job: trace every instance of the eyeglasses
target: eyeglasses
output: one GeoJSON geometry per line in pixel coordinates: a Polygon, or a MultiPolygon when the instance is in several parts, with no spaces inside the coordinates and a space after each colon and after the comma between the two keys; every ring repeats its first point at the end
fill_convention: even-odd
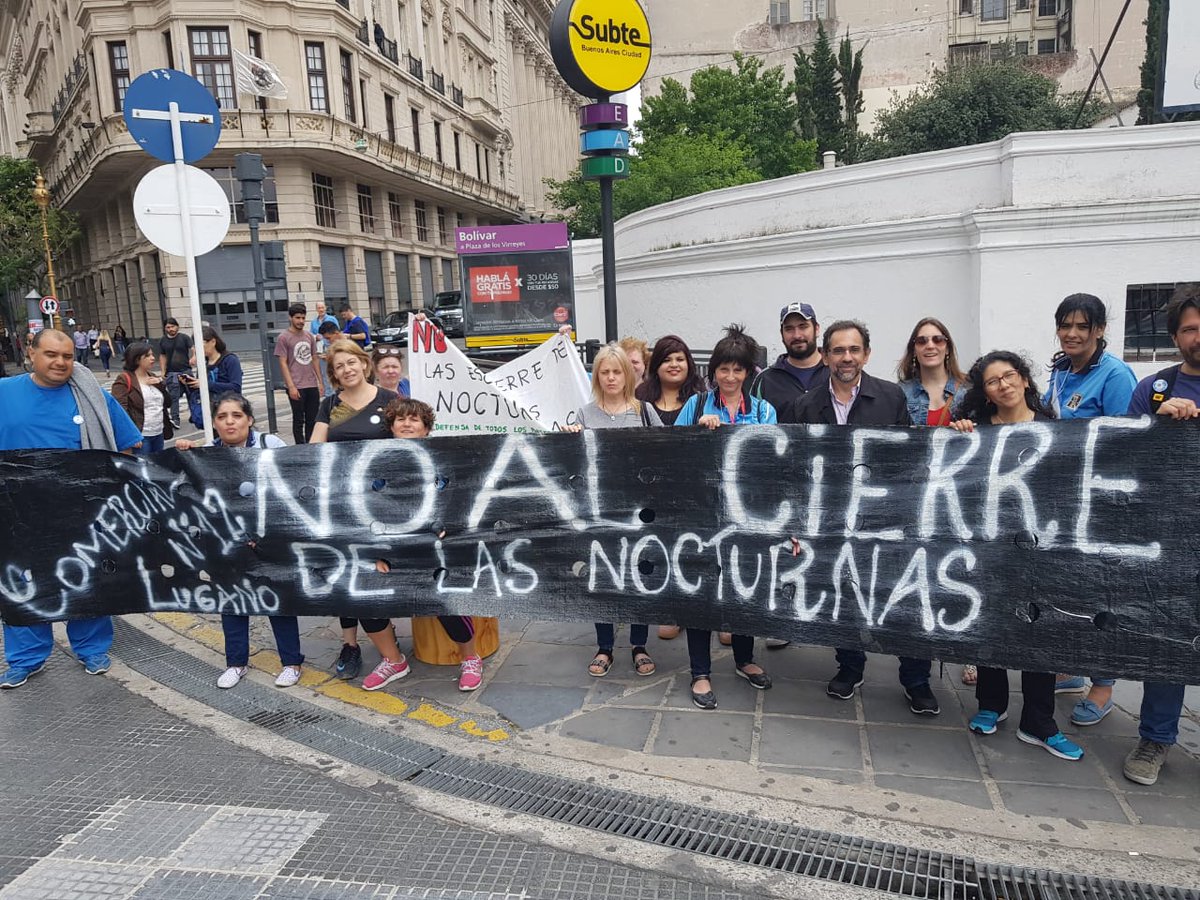
{"type": "Polygon", "coordinates": [[[923,346],[930,343],[936,346],[940,347],[944,345],[948,342],[947,338],[941,334],[936,334],[932,335],[919,335],[914,338],[914,346],[923,346]]]}
{"type": "Polygon", "coordinates": [[[401,349],[394,347],[381,347],[374,351],[377,356],[389,356],[402,357],[403,353],[401,349]]]}
{"type": "Polygon", "coordinates": [[[989,390],[993,390],[1000,386],[1001,383],[1011,386],[1018,384],[1021,378],[1020,373],[1014,369],[1009,371],[997,377],[991,378],[984,382],[984,387],[989,390]]]}

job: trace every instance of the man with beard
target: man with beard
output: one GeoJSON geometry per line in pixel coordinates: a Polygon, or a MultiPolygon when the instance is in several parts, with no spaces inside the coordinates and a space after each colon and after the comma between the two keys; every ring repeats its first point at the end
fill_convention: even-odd
{"type": "MultiPolygon", "coordinates": [[[[830,376],[791,404],[779,418],[781,422],[805,424],[890,426],[908,427],[911,423],[905,395],[898,385],[869,375],[863,370],[870,357],[870,335],[866,326],[858,321],[843,320],[832,323],[824,334],[822,353],[830,376]]],[[[930,686],[931,661],[900,657],[899,677],[911,711],[918,715],[939,715],[940,706],[930,686]]],[[[849,701],[863,681],[866,657],[861,649],[839,648],[836,652],[838,671],[827,687],[827,695],[849,701]]]]}
{"type": "Polygon", "coordinates": [[[761,371],[751,385],[750,393],[754,397],[767,400],[781,415],[790,402],[804,395],[827,371],[817,343],[820,328],[811,305],[799,302],[793,302],[780,310],[780,329],[785,351],[772,366],[761,371]]]}
{"type": "MultiPolygon", "coordinates": [[[[1182,362],[1142,379],[1134,390],[1128,412],[1130,416],[1159,415],[1180,421],[1200,418],[1200,283],[1187,283],[1177,287],[1166,309],[1168,331],[1179,351],[1182,362]]],[[[1170,749],[1177,741],[1185,691],[1184,684],[1145,682],[1139,719],[1139,742],[1124,760],[1123,773],[1127,779],[1143,785],[1154,785],[1170,749]]]]}

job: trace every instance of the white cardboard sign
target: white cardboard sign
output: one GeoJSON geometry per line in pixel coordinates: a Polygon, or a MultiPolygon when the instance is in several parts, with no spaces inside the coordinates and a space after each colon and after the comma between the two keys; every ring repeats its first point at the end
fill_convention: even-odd
{"type": "Polygon", "coordinates": [[[498,369],[486,372],[479,369],[433,324],[409,318],[409,376],[411,397],[427,402],[436,412],[435,433],[520,433],[562,430],[565,425],[576,424],[576,411],[590,401],[590,383],[578,353],[566,336],[559,334],[498,369]]]}

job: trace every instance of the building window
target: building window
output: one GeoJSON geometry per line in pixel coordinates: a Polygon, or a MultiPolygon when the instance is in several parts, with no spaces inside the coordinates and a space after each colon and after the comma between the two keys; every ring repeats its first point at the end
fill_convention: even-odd
{"type": "MultiPolygon", "coordinates": [[[[221,185],[233,209],[234,223],[245,224],[247,221],[241,183],[236,177],[236,170],[232,167],[203,168],[210,175],[221,185]]],[[[266,223],[279,223],[279,208],[273,166],[266,166],[266,177],[262,184],[266,223]]]]}
{"type": "Polygon", "coordinates": [[[120,113],[123,109],[123,105],[126,92],[130,83],[130,71],[128,51],[126,42],[109,42],[108,46],[115,111],[120,113]]]}
{"type": "Polygon", "coordinates": [[[368,118],[368,108],[366,88],[366,80],[359,78],[359,99],[361,110],[361,123],[364,129],[369,127],[368,118]]]}
{"type": "Polygon", "coordinates": [[[485,147],[483,151],[484,169],[484,180],[489,184],[491,180],[490,171],[490,150],[485,147]]]}
{"type": "Polygon", "coordinates": [[[781,25],[790,23],[790,0],[771,0],[769,12],[769,24],[774,25],[781,25]]]}
{"type": "Polygon", "coordinates": [[[312,178],[314,203],[318,227],[337,228],[337,218],[333,178],[313,172],[312,178]]]}
{"type": "Polygon", "coordinates": [[[306,42],[305,47],[305,53],[310,105],[311,110],[326,113],[330,112],[328,93],[328,84],[324,44],[317,42],[306,42]]]}
{"type": "Polygon", "coordinates": [[[462,171],[461,146],[461,135],[456,130],[453,134],[453,142],[455,165],[456,170],[462,171]]]}
{"type": "Polygon", "coordinates": [[[1030,8],[1030,0],[1016,0],[1016,5],[1015,7],[1016,11],[1028,11],[1030,8]]]}
{"type": "Polygon", "coordinates": [[[1167,328],[1165,308],[1178,285],[1173,283],[1127,285],[1124,339],[1124,358],[1128,361],[1156,362],[1178,360],[1180,356],[1167,328]]]}
{"type": "Polygon", "coordinates": [[[235,109],[236,104],[229,33],[228,28],[188,28],[194,74],[216,98],[221,109],[235,109]]]}
{"type": "Polygon", "coordinates": [[[461,229],[466,227],[465,217],[463,213],[459,212],[460,213],[456,213],[456,227],[461,229]]]}
{"type": "Polygon", "coordinates": [[[1037,43],[1037,51],[1039,55],[1045,55],[1057,53],[1057,38],[1050,38],[1048,39],[1039,39],[1037,43]]]}
{"type": "Polygon", "coordinates": [[[426,206],[424,201],[416,200],[414,204],[417,238],[418,242],[428,242],[429,238],[428,224],[426,206]]]}
{"type": "Polygon", "coordinates": [[[477,179],[482,180],[483,175],[482,173],[481,150],[481,145],[477,142],[475,144],[475,151],[477,175],[477,179]]]}
{"type": "Polygon", "coordinates": [[[396,143],[395,98],[385,93],[384,100],[386,131],[388,139],[391,143],[396,143]]]}
{"type": "Polygon", "coordinates": [[[396,193],[388,192],[388,205],[392,236],[397,239],[403,237],[403,208],[401,199],[396,193]]]}
{"type": "Polygon", "coordinates": [[[413,135],[413,148],[418,155],[422,152],[421,147],[420,116],[419,111],[414,108],[410,110],[411,114],[411,124],[413,135]]]}
{"type": "Polygon", "coordinates": [[[828,11],[828,0],[802,0],[802,20],[807,21],[811,21],[829,18],[828,11]]]}
{"type": "Polygon", "coordinates": [[[373,203],[372,189],[369,185],[357,184],[357,195],[360,230],[365,233],[374,233],[376,225],[373,203]]]}
{"type": "Polygon", "coordinates": [[[435,148],[435,155],[438,162],[443,162],[442,122],[434,121],[433,125],[435,148]]]}
{"type": "MultiPolygon", "coordinates": [[[[265,59],[262,46],[262,37],[261,33],[254,31],[248,31],[248,49],[251,56],[261,59],[265,59]]],[[[267,110],[267,97],[257,97],[254,104],[261,110],[267,110]]]]}
{"type": "Polygon", "coordinates": [[[356,122],[354,91],[354,85],[351,54],[343,50],[339,50],[340,70],[343,90],[344,114],[350,122],[356,122]]]}
{"type": "Polygon", "coordinates": [[[985,42],[971,42],[973,43],[949,45],[949,64],[958,65],[981,62],[989,56],[989,44],[985,42]]]}
{"type": "Polygon", "coordinates": [[[1056,17],[1058,14],[1058,0],[1038,0],[1038,17],[1056,17]]]}
{"type": "Polygon", "coordinates": [[[981,21],[1003,21],[1007,19],[1008,15],[1008,0],[982,0],[981,5],[981,21]]]}
{"type": "Polygon", "coordinates": [[[959,9],[959,15],[973,15],[974,11],[974,0],[960,0],[959,9]]]}
{"type": "Polygon", "coordinates": [[[170,30],[162,32],[166,54],[167,68],[175,68],[173,47],[173,43],[170,30]]]}
{"type": "Polygon", "coordinates": [[[1030,41],[1015,41],[1015,54],[1018,56],[1025,56],[1029,55],[1030,41]]]}
{"type": "Polygon", "coordinates": [[[437,206],[437,219],[439,243],[444,245],[449,243],[448,224],[447,210],[443,207],[437,206]]]}

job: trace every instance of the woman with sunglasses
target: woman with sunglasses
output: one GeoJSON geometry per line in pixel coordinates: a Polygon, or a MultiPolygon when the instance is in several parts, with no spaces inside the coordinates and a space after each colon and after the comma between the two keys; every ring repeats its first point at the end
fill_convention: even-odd
{"type": "MultiPolygon", "coordinates": [[[[1041,401],[1028,364],[1021,356],[1007,351],[992,351],[976,362],[969,373],[970,385],[961,404],[954,412],[958,419],[950,425],[960,432],[969,433],[980,427],[1005,426],[1022,423],[1052,421],[1055,415],[1041,401]]],[[[1023,702],[1020,724],[1016,734],[1019,740],[1042,748],[1058,758],[1074,761],[1083,757],[1085,751],[1061,733],[1055,721],[1055,673],[1021,672],[1023,702]]],[[[1006,669],[979,666],[976,688],[979,710],[969,723],[969,730],[987,736],[996,732],[999,723],[1007,718],[1009,686],[1006,669]]],[[[1020,642],[1020,635],[1014,635],[1014,642],[1020,642]]]]}
{"type": "Polygon", "coordinates": [[[402,348],[377,342],[372,355],[372,361],[375,372],[375,383],[381,387],[396,393],[401,397],[406,398],[410,396],[410,383],[408,378],[404,377],[404,357],[402,348]]]}
{"type": "MultiPolygon", "coordinates": [[[[905,352],[897,367],[898,383],[905,395],[912,426],[946,426],[950,424],[954,407],[961,401],[967,390],[968,380],[959,365],[955,346],[948,329],[939,319],[927,317],[917,322],[910,335],[905,352]]],[[[972,685],[977,683],[977,667],[969,664],[962,667],[961,679],[964,684],[972,685]]]]}

